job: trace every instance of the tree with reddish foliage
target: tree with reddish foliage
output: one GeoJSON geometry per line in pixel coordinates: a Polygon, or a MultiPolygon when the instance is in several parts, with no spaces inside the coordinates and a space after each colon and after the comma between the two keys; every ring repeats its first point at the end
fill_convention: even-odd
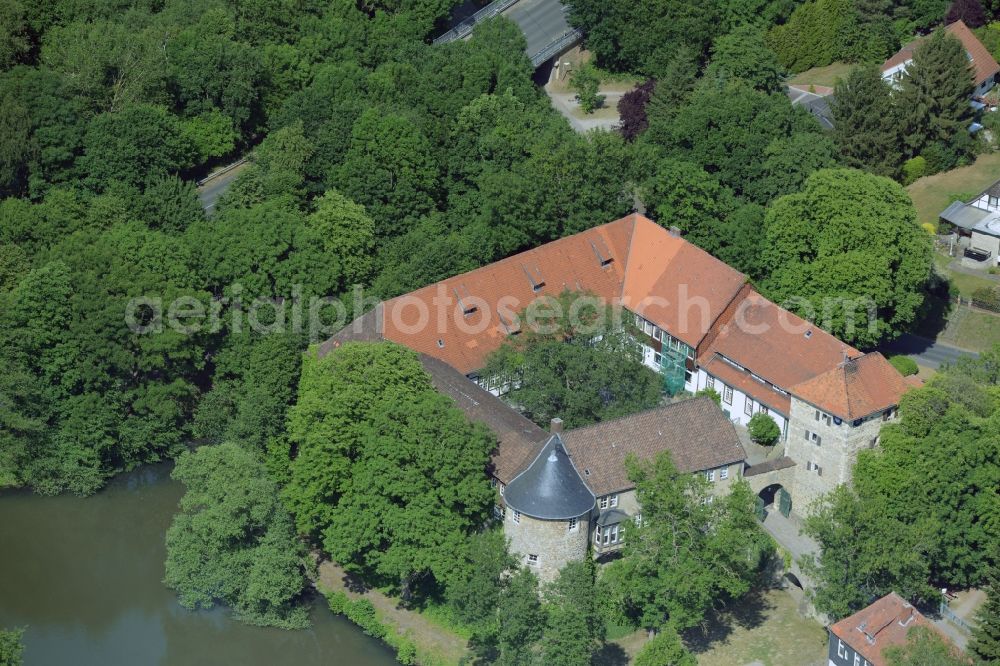
{"type": "Polygon", "coordinates": [[[620,117],[620,132],[627,141],[634,141],[648,126],[646,107],[655,87],[655,80],[649,79],[621,97],[617,107],[620,117]]]}
{"type": "Polygon", "coordinates": [[[953,0],[945,17],[945,24],[950,24],[961,19],[969,28],[977,28],[987,24],[987,16],[980,0],[953,0]]]}

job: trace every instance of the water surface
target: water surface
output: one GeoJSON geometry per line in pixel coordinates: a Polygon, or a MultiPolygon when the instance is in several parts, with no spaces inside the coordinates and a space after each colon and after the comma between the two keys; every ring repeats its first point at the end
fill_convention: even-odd
{"type": "Polygon", "coordinates": [[[105,491],[86,499],[71,496],[41,497],[19,491],[0,494],[0,627],[26,626],[24,659],[26,666],[63,664],[113,666],[232,664],[251,666],[342,664],[346,666],[389,666],[397,664],[390,650],[317,602],[312,611],[313,628],[300,632],[246,626],[233,620],[225,609],[191,612],[179,606],[173,593],[163,585],[165,552],[164,537],[183,490],[181,485],[169,478],[170,464],[148,466],[115,479],[105,491]]]}

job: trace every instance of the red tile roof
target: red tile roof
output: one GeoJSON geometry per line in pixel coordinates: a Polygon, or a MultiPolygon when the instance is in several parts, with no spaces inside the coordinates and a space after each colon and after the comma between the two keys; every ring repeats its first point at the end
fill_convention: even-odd
{"type": "MultiPolygon", "coordinates": [[[[837,384],[835,370],[845,357],[858,357],[859,352],[831,335],[764,298],[747,284],[745,276],[641,215],[632,215],[535,248],[470,272],[447,279],[384,303],[348,327],[363,326],[351,336],[391,340],[440,360],[465,375],[483,368],[489,355],[517,328],[517,315],[542,295],[557,295],[565,290],[587,291],[607,300],[616,300],[697,349],[700,366],[709,365],[718,353],[784,390],[800,396],[821,408],[846,418],[870,407],[872,413],[888,401],[893,405],[907,384],[884,360],[865,369],[859,380],[837,384]]],[[[745,377],[739,379],[754,398],[786,415],[788,398],[765,395],[769,389],[747,384],[745,377]]],[[[329,351],[346,333],[340,333],[322,345],[329,351]]],[[[729,381],[735,385],[738,379],[729,372],[729,381]]],[[[729,371],[713,363],[721,374],[729,371]]]]}
{"type": "Polygon", "coordinates": [[[714,353],[720,354],[751,370],[773,384],[787,390],[834,367],[847,355],[858,355],[858,351],[818,327],[769,301],[757,292],[750,292],[728,315],[727,320],[717,322],[718,333],[710,347],[701,353],[700,364],[705,365],[714,353]]]}
{"type": "Polygon", "coordinates": [[[746,276],[697,247],[644,217],[637,217],[637,223],[633,234],[622,296],[624,306],[664,329],[692,347],[697,347],[716,320],[745,284],[746,276]]]}
{"type": "Polygon", "coordinates": [[[465,374],[483,368],[488,355],[499,347],[508,335],[505,326],[541,295],[558,295],[564,290],[587,291],[609,300],[618,297],[621,293],[635,217],[631,216],[552,242],[463,274],[455,276],[386,302],[383,309],[383,337],[440,359],[465,374]],[[466,317],[462,310],[474,304],[477,310],[466,317]]]}
{"type": "Polygon", "coordinates": [[[874,666],[886,666],[888,662],[883,655],[887,647],[905,645],[910,628],[920,626],[936,631],[950,644],[952,642],[918,611],[895,592],[891,592],[860,611],[830,626],[830,632],[852,648],[874,666]]]}
{"type": "MultiPolygon", "coordinates": [[[[962,21],[957,21],[945,27],[945,31],[961,41],[973,64],[976,85],[995,76],[1000,70],[1000,66],[986,47],[982,43],[962,21]]],[[[882,65],[881,71],[886,71],[911,60],[914,52],[927,37],[923,37],[912,41],[903,47],[882,65]]]]}
{"type": "Polygon", "coordinates": [[[846,420],[852,420],[868,416],[898,404],[900,396],[912,386],[879,352],[873,352],[841,362],[834,368],[792,388],[793,393],[804,400],[846,420]]]}
{"type": "MultiPolygon", "coordinates": [[[[727,385],[737,389],[762,404],[786,417],[790,416],[790,396],[779,392],[753,378],[750,372],[737,369],[714,353],[702,367],[705,371],[727,385]]],[[[730,407],[734,412],[741,413],[745,405],[740,404],[730,407]]]]}

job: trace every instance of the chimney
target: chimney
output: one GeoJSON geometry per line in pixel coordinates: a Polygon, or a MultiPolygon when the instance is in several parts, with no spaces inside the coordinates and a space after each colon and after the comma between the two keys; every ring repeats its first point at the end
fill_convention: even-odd
{"type": "Polygon", "coordinates": [[[681,232],[678,226],[670,226],[668,230],[670,235],[674,237],[679,237],[681,236],[681,232]]]}
{"type": "Polygon", "coordinates": [[[914,607],[909,604],[905,604],[900,614],[898,621],[901,626],[906,627],[913,619],[915,614],[914,611],[914,607]]]}
{"type": "Polygon", "coordinates": [[[550,434],[557,434],[562,433],[563,429],[563,419],[556,417],[551,419],[550,424],[550,434]]]}

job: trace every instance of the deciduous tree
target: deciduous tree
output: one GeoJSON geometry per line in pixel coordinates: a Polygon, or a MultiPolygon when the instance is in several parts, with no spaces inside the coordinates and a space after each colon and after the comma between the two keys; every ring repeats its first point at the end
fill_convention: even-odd
{"type": "Polygon", "coordinates": [[[167,533],[166,584],[177,591],[182,605],[191,608],[211,608],[217,601],[231,606],[237,618],[251,624],[296,628],[308,626],[307,607],[299,601],[305,583],[305,550],[295,537],[291,520],[278,499],[277,489],[253,454],[232,443],[215,446],[206,446],[178,458],[172,477],[185,485],[186,491],[180,502],[180,509],[167,533]]]}
{"type": "Polygon", "coordinates": [[[581,561],[568,563],[560,572],[558,578],[545,589],[544,597],[547,619],[542,642],[542,658],[545,664],[556,666],[573,666],[589,663],[604,639],[605,626],[598,602],[595,565],[591,557],[581,561]]]}
{"type": "Polygon", "coordinates": [[[988,664],[1000,661],[1000,565],[994,564],[987,575],[985,590],[987,596],[986,601],[980,609],[976,618],[976,626],[973,632],[973,639],[969,646],[969,651],[978,658],[988,664]]]}
{"type": "Polygon", "coordinates": [[[826,169],[810,176],[801,192],[777,199],[767,211],[762,263],[769,277],[761,284],[765,296],[782,303],[852,344],[871,346],[883,339],[895,337],[913,320],[923,299],[922,287],[930,272],[930,243],[926,233],[916,225],[916,215],[906,192],[895,181],[847,169],[826,169]]]}

